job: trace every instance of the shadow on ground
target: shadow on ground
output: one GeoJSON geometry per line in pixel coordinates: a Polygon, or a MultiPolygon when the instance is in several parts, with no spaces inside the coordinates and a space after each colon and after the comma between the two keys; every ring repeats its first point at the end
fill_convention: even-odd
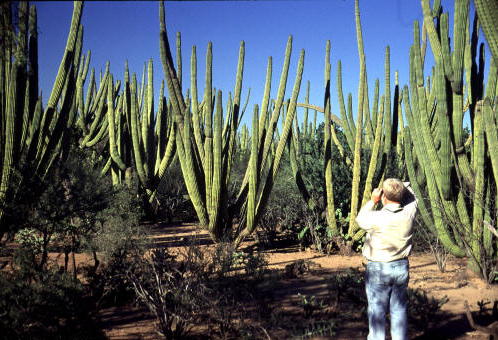
{"type": "MultiPolygon", "coordinates": [[[[343,270],[323,269],[311,260],[323,259],[326,255],[316,254],[312,257],[305,260],[292,260],[273,262],[262,278],[254,279],[241,272],[235,272],[218,283],[220,289],[225,290],[227,299],[219,310],[205,311],[216,316],[219,324],[225,325],[227,334],[216,333],[219,337],[237,334],[235,338],[308,339],[312,336],[322,336],[326,339],[365,339],[368,333],[368,327],[366,311],[367,303],[364,288],[364,273],[362,268],[351,268],[343,270]]],[[[471,339],[468,335],[472,330],[463,314],[457,315],[444,312],[441,308],[449,300],[432,298],[423,289],[410,289],[409,332],[411,339],[471,339]]],[[[152,339],[156,337],[153,326],[154,318],[144,309],[131,306],[127,306],[119,310],[111,309],[104,311],[101,315],[102,327],[107,330],[120,329],[112,334],[111,339],[148,338],[152,339]]],[[[214,245],[207,233],[199,233],[194,225],[150,227],[150,239],[153,248],[176,248],[194,245],[205,246],[214,245]]],[[[264,250],[265,254],[297,252],[298,246],[282,242],[282,247],[264,250]]],[[[192,339],[206,339],[206,327],[197,325],[192,330],[192,339]]],[[[259,252],[259,248],[253,240],[240,249],[245,252],[259,252]]],[[[491,323],[488,310],[481,316],[476,316],[476,322],[485,325],[491,323]]],[[[419,269],[434,265],[430,261],[412,267],[411,269],[419,269]]]]}

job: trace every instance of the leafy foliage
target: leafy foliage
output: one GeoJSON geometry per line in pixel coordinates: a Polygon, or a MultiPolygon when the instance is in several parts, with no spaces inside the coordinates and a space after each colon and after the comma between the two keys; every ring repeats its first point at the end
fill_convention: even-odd
{"type": "Polygon", "coordinates": [[[125,187],[115,191],[111,202],[108,207],[99,213],[101,222],[94,234],[87,238],[84,249],[94,254],[94,265],[85,269],[91,293],[95,301],[97,307],[115,306],[131,302],[134,296],[130,281],[128,280],[127,273],[136,261],[135,259],[144,256],[147,247],[146,230],[139,224],[144,212],[141,208],[139,198],[125,187]]]}
{"type": "Polygon", "coordinates": [[[197,220],[196,213],[190,200],[188,194],[184,181],[179,180],[182,175],[179,162],[176,159],[169,167],[158,188],[158,191],[156,197],[158,203],[156,209],[156,218],[169,223],[192,222],[197,220]]]}
{"type": "MultiPolygon", "coordinates": [[[[92,316],[104,299],[109,297],[111,292],[129,291],[129,285],[123,284],[121,273],[127,269],[129,255],[144,254],[138,251],[143,243],[139,226],[142,208],[136,194],[125,188],[113,188],[106,179],[100,177],[97,160],[88,152],[70,147],[68,157],[60,161],[50,177],[32,184],[38,195],[18,195],[18,199],[9,211],[19,216],[17,225],[13,225],[11,231],[18,230],[14,238],[19,244],[12,257],[10,270],[1,273],[1,309],[5,316],[2,320],[3,333],[8,338],[78,338],[80,333],[82,338],[100,338],[95,326],[87,327],[92,322],[92,316]],[[78,268],[74,259],[75,254],[84,251],[93,253],[94,266],[86,269],[88,287],[80,282],[78,268]],[[48,255],[53,252],[64,254],[64,266],[60,267],[53,256],[48,255]],[[72,276],[67,272],[70,253],[74,254],[72,276]],[[97,253],[104,259],[104,266],[98,271],[100,263],[97,253]]],[[[122,300],[123,294],[114,293],[115,301],[122,300]]],[[[30,193],[25,190],[19,190],[23,193],[30,193]]]]}
{"type": "Polygon", "coordinates": [[[63,339],[67,338],[78,339],[101,339],[105,338],[95,325],[92,316],[92,305],[85,295],[84,287],[79,281],[75,281],[71,276],[64,272],[60,272],[53,268],[38,270],[33,266],[32,255],[28,249],[19,250],[14,258],[15,264],[15,270],[11,272],[4,271],[0,272],[0,309],[1,313],[0,322],[0,339],[63,339]]]}
{"type": "Polygon", "coordinates": [[[109,205],[112,199],[112,188],[108,182],[101,177],[90,154],[76,148],[72,148],[67,158],[60,162],[51,175],[42,180],[30,181],[24,180],[18,190],[17,199],[5,209],[12,233],[19,232],[16,237],[25,247],[31,247],[33,254],[40,255],[35,265],[41,269],[47,264],[49,250],[53,250],[65,253],[67,258],[69,253],[79,251],[86,239],[97,231],[97,226],[102,216],[98,214],[109,205]]]}

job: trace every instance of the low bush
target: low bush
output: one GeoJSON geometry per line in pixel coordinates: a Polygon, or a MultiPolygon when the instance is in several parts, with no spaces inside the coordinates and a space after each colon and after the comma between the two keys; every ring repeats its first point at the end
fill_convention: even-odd
{"type": "Polygon", "coordinates": [[[98,311],[104,301],[112,301],[113,305],[120,301],[126,301],[125,296],[133,297],[130,286],[123,278],[132,256],[142,256],[143,233],[139,229],[142,207],[135,192],[126,188],[113,187],[107,179],[101,177],[99,167],[86,151],[72,148],[67,159],[63,160],[46,179],[35,184],[40,196],[36,199],[29,198],[25,189],[12,211],[22,211],[16,227],[10,229],[16,232],[14,239],[18,245],[8,262],[11,266],[1,271],[0,302],[1,336],[11,339],[57,339],[100,338],[95,326],[87,327],[92,321],[92,314],[98,311]],[[94,264],[84,269],[85,278],[81,281],[81,272],[76,264],[75,254],[84,252],[93,255],[94,264]],[[68,264],[71,253],[73,261],[73,272],[68,274],[68,264]],[[60,266],[56,259],[64,254],[64,266],[60,266]],[[53,253],[59,253],[54,259],[53,253]]]}
{"type": "Polygon", "coordinates": [[[420,289],[409,289],[408,293],[409,301],[408,315],[412,323],[425,330],[429,329],[431,326],[436,325],[448,316],[441,311],[442,306],[450,300],[446,297],[439,299],[428,296],[426,292],[420,289]]]}
{"type": "Polygon", "coordinates": [[[167,339],[177,339],[186,336],[195,323],[196,317],[201,311],[209,305],[207,299],[207,289],[200,275],[196,275],[197,264],[185,262],[181,263],[176,261],[176,257],[168,253],[167,249],[156,249],[151,252],[150,258],[144,258],[138,261],[136,267],[128,271],[128,277],[132,284],[138,300],[145,305],[157,321],[159,334],[167,339]]]}
{"type": "Polygon", "coordinates": [[[156,197],[156,207],[155,211],[157,219],[168,223],[181,222],[190,222],[197,221],[197,216],[194,208],[191,202],[184,182],[181,178],[183,177],[180,165],[178,161],[174,161],[168,169],[159,186],[156,197]]]}
{"type": "Polygon", "coordinates": [[[99,224],[94,234],[86,240],[85,250],[94,254],[94,265],[85,268],[86,276],[92,295],[95,299],[97,308],[108,306],[122,305],[133,300],[134,294],[126,273],[134,266],[136,259],[143,257],[148,246],[145,229],[140,225],[140,221],[144,214],[137,195],[125,187],[115,189],[109,205],[99,213],[99,224]]]}
{"type": "Polygon", "coordinates": [[[99,331],[92,316],[92,303],[86,296],[84,286],[78,281],[73,279],[71,275],[51,267],[41,270],[34,267],[32,255],[29,250],[20,248],[16,253],[14,257],[13,271],[0,271],[0,339],[105,339],[104,335],[99,331]]]}
{"type": "Polygon", "coordinates": [[[240,323],[244,318],[243,301],[250,301],[255,284],[262,278],[267,262],[259,255],[239,252],[229,244],[219,243],[210,252],[195,245],[191,245],[183,252],[173,254],[166,248],[152,250],[149,256],[136,259],[134,266],[130,268],[127,275],[132,285],[138,301],[145,306],[156,319],[159,334],[166,339],[175,339],[188,336],[195,325],[204,324],[212,336],[224,338],[240,336],[244,327],[240,323]]]}

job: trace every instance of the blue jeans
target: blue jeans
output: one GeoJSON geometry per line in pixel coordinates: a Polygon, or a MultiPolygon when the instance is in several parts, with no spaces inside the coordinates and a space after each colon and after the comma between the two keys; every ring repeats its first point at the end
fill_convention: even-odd
{"type": "Polygon", "coordinates": [[[407,289],[409,278],[409,264],[407,259],[403,259],[391,262],[368,262],[366,272],[366,291],[368,302],[368,309],[369,331],[368,340],[385,340],[385,334],[386,312],[390,311],[391,336],[392,340],[408,340],[407,329],[407,306],[408,302],[407,289]]]}

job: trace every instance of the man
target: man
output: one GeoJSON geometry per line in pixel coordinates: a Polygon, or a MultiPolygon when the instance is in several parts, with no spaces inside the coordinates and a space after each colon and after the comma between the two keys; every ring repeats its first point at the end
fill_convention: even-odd
{"type": "Polygon", "coordinates": [[[369,340],[385,339],[385,329],[386,313],[389,307],[392,340],[408,340],[407,329],[407,289],[409,278],[409,266],[408,259],[412,246],[412,231],[413,223],[417,210],[417,201],[413,192],[408,183],[404,183],[398,179],[391,178],[384,181],[382,187],[374,190],[371,195],[371,200],[362,207],[356,219],[359,226],[367,232],[366,238],[363,248],[363,254],[368,261],[366,271],[366,291],[368,302],[369,340]],[[374,210],[375,205],[381,201],[383,206],[381,210],[374,210]]]}

